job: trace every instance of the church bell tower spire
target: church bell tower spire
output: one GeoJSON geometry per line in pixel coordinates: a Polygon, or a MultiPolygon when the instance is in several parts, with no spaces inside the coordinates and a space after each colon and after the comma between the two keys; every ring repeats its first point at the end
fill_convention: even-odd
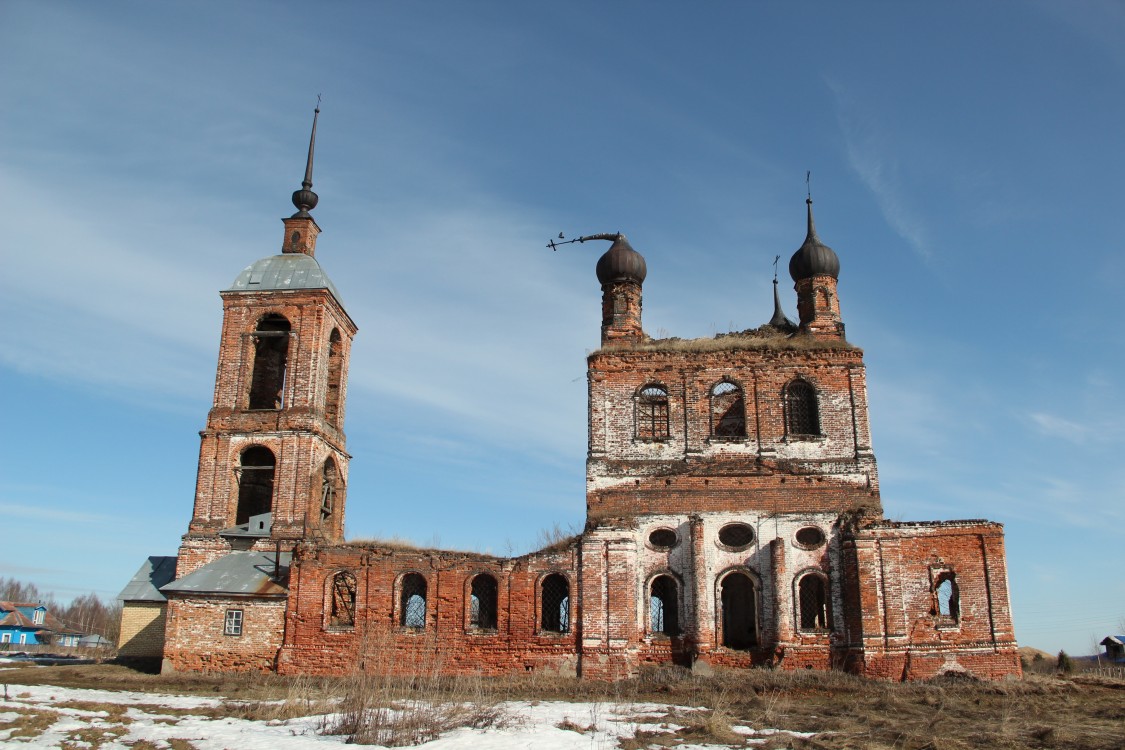
{"type": "Polygon", "coordinates": [[[318,103],[315,109],[304,177],[301,188],[292,194],[292,201],[298,212],[283,220],[285,227],[285,234],[282,247],[282,253],[300,253],[315,256],[316,239],[321,230],[309,212],[318,205],[318,196],[312,189],[312,182],[317,122],[320,110],[319,105],[321,99],[318,95],[318,103]]]}

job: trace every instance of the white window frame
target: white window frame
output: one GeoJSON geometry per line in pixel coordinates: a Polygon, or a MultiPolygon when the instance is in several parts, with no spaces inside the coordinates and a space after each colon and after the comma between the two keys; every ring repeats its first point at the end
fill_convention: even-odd
{"type": "Polygon", "coordinates": [[[8,632],[3,632],[5,633],[0,634],[0,643],[11,643],[12,633],[8,632]]]}
{"type": "Polygon", "coordinates": [[[242,635],[244,624],[244,611],[241,609],[227,609],[225,612],[223,634],[229,636],[238,637],[242,635]]]}
{"type": "Polygon", "coordinates": [[[45,616],[44,618],[45,612],[43,609],[36,609],[33,614],[33,624],[39,625],[44,623],[45,616]]]}
{"type": "Polygon", "coordinates": [[[20,636],[19,643],[24,646],[27,642],[27,634],[25,633],[21,633],[20,636]]]}

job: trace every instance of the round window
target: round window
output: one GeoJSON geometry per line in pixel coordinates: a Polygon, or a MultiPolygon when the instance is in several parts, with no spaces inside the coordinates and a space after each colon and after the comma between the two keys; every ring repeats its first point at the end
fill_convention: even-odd
{"type": "Polygon", "coordinates": [[[812,549],[821,546],[825,540],[824,534],[819,528],[810,526],[801,529],[796,532],[795,539],[796,543],[800,546],[807,549],[812,549]]]}
{"type": "Polygon", "coordinates": [[[724,547],[739,548],[743,548],[750,545],[754,539],[754,531],[749,525],[742,523],[732,523],[724,526],[719,530],[718,535],[719,541],[724,547]]]}
{"type": "Polygon", "coordinates": [[[651,532],[648,539],[651,546],[658,548],[668,548],[672,547],[677,543],[678,539],[676,532],[671,529],[665,528],[660,528],[651,532]]]}

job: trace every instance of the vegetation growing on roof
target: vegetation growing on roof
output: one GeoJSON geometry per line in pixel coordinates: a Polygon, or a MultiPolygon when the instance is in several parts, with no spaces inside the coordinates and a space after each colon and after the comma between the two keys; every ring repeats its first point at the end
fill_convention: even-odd
{"type": "Polygon", "coordinates": [[[805,334],[786,334],[771,326],[766,325],[759,328],[735,332],[717,334],[713,337],[686,339],[675,337],[656,339],[649,338],[640,343],[626,346],[621,345],[595,350],[590,356],[611,352],[631,351],[650,352],[670,351],[699,352],[762,349],[803,351],[808,350],[847,350],[858,351],[859,348],[841,339],[821,339],[805,334]]]}

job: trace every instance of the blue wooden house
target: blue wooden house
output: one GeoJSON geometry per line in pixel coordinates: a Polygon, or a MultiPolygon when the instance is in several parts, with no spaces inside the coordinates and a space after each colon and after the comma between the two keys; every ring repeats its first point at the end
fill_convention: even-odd
{"type": "Polygon", "coordinates": [[[50,613],[44,605],[35,603],[0,601],[0,650],[17,649],[21,646],[42,645],[54,645],[58,646],[77,645],[79,634],[67,628],[50,613]]]}

